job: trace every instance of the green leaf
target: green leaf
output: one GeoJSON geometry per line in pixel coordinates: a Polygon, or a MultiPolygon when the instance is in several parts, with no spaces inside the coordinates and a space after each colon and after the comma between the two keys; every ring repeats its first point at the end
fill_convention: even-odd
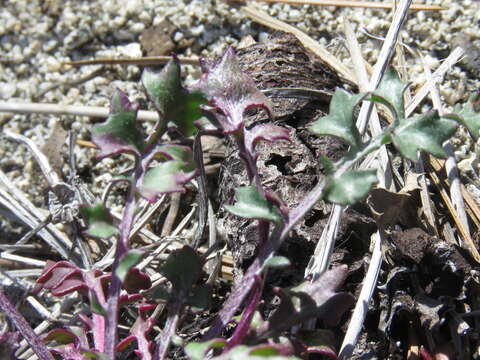
{"type": "Polygon", "coordinates": [[[153,293],[152,298],[154,300],[158,302],[165,302],[170,301],[171,297],[170,290],[163,286],[158,286],[153,293]]]}
{"type": "Polygon", "coordinates": [[[318,135],[331,135],[342,139],[351,146],[352,151],[356,151],[361,145],[361,138],[353,118],[353,114],[354,108],[365,95],[363,94],[352,95],[342,89],[337,89],[334,94],[330,103],[329,114],[319,119],[310,127],[310,131],[318,135]]]}
{"type": "Polygon", "coordinates": [[[78,336],[69,330],[57,328],[52,330],[44,337],[42,339],[43,342],[47,343],[51,341],[55,341],[60,344],[68,344],[73,343],[78,340],[78,336]]]}
{"type": "Polygon", "coordinates": [[[393,68],[389,68],[385,73],[378,87],[374,92],[373,98],[371,100],[377,101],[383,103],[389,107],[394,109],[396,114],[394,114],[399,120],[401,124],[405,118],[404,101],[403,95],[405,91],[409,84],[401,81],[397,72],[393,68]],[[388,102],[386,103],[380,99],[375,97],[376,94],[388,102]]]}
{"type": "Polygon", "coordinates": [[[92,140],[100,149],[99,157],[104,157],[123,152],[133,153],[140,156],[144,148],[144,140],[142,134],[136,126],[137,107],[131,104],[127,97],[124,93],[117,89],[112,98],[110,105],[110,114],[106,121],[102,124],[96,125],[92,128],[92,140]]]}
{"type": "Polygon", "coordinates": [[[245,187],[241,187],[235,190],[236,201],[235,205],[228,205],[224,207],[233,214],[244,218],[269,220],[277,223],[282,220],[282,216],[278,208],[259,193],[255,186],[249,186],[245,187]]]}
{"type": "Polygon", "coordinates": [[[223,339],[214,339],[204,342],[192,342],[186,345],[184,350],[187,356],[192,360],[203,360],[206,354],[210,349],[221,348],[226,345],[226,341],[223,339]]]}
{"type": "Polygon", "coordinates": [[[91,291],[89,293],[89,298],[90,308],[92,312],[93,313],[94,313],[105,316],[107,315],[107,311],[106,310],[100,303],[95,292],[91,291]]]}
{"type": "Polygon", "coordinates": [[[195,165],[191,149],[185,146],[173,145],[163,145],[156,148],[149,157],[142,161],[142,165],[145,170],[145,174],[140,182],[139,191],[142,196],[148,200],[154,202],[159,194],[183,191],[183,185],[190,181],[196,175],[195,165]],[[164,161],[152,168],[147,170],[151,160],[158,157],[164,161]]]}
{"type": "Polygon", "coordinates": [[[182,249],[174,251],[170,254],[164,264],[160,267],[159,272],[171,282],[174,294],[179,295],[185,295],[189,293],[193,285],[198,279],[201,273],[203,265],[203,261],[202,260],[195,250],[188,246],[184,246],[182,249]]]}
{"type": "Polygon", "coordinates": [[[115,272],[116,275],[121,281],[123,283],[129,272],[135,265],[139,263],[143,255],[143,253],[137,250],[129,250],[120,260],[117,268],[115,272]]]}
{"type": "Polygon", "coordinates": [[[263,264],[264,268],[282,268],[287,267],[291,265],[291,263],[289,259],[283,256],[274,256],[270,258],[263,264]]]}
{"type": "Polygon", "coordinates": [[[328,200],[328,201],[345,205],[350,205],[365,198],[376,181],[377,183],[376,170],[368,170],[366,171],[350,171],[346,172],[339,177],[331,179],[327,184],[324,191],[324,199],[328,200]]]}
{"type": "Polygon", "coordinates": [[[403,156],[413,161],[418,161],[418,151],[421,150],[427,151],[437,157],[445,158],[446,154],[442,145],[447,140],[455,133],[457,127],[457,123],[450,119],[443,117],[439,117],[437,112],[431,112],[429,113],[417,116],[407,119],[402,125],[394,129],[392,136],[393,143],[403,156]]]}
{"type": "Polygon", "coordinates": [[[116,226],[113,225],[113,219],[109,212],[100,202],[96,204],[91,206],[83,206],[80,208],[80,212],[87,222],[88,226],[87,230],[85,232],[90,236],[100,238],[108,238],[117,234],[118,234],[118,230],[116,226]]]}
{"type": "Polygon", "coordinates": [[[203,95],[198,91],[190,92],[183,88],[181,84],[180,71],[180,65],[177,58],[173,58],[160,72],[156,72],[150,69],[146,69],[142,75],[142,82],[147,92],[148,97],[152,100],[156,108],[164,117],[164,121],[169,122],[173,122],[185,136],[190,136],[196,132],[196,128],[193,123],[200,118],[202,114],[199,106],[207,102],[203,95]]]}
{"type": "Polygon", "coordinates": [[[470,98],[468,102],[462,105],[456,105],[453,112],[459,116],[459,120],[468,130],[470,134],[476,142],[478,140],[480,133],[480,113],[476,112],[474,104],[477,100],[478,95],[475,95],[470,98]]]}
{"type": "Polygon", "coordinates": [[[187,300],[187,304],[197,309],[201,310],[205,310],[210,307],[212,291],[211,286],[207,284],[203,284],[198,286],[194,287],[192,293],[188,296],[187,300]]]}

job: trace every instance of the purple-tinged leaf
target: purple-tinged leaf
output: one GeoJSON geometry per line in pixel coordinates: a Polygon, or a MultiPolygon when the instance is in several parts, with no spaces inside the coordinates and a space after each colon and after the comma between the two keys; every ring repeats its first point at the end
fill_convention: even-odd
{"type": "Polygon", "coordinates": [[[88,289],[88,288],[83,280],[81,270],[74,265],[66,261],[55,262],[51,261],[48,261],[41,275],[37,280],[37,284],[34,291],[36,292],[44,288],[51,290],[54,296],[60,296],[77,291],[83,292],[88,289]]]}
{"type": "Polygon", "coordinates": [[[143,255],[143,252],[136,250],[130,250],[125,254],[124,254],[120,260],[118,265],[115,271],[116,276],[123,282],[124,282],[127,275],[134,266],[139,263],[143,255]]]}
{"type": "Polygon", "coordinates": [[[261,219],[279,223],[282,219],[282,215],[278,208],[270,201],[261,195],[255,186],[249,186],[236,189],[235,192],[236,201],[235,205],[228,205],[224,207],[233,214],[244,218],[255,219],[261,219]]]}
{"type": "Polygon", "coordinates": [[[285,128],[269,123],[265,124],[259,124],[248,130],[245,130],[245,147],[252,157],[256,159],[256,155],[254,152],[256,144],[261,140],[271,142],[275,142],[279,140],[290,140],[290,129],[285,128]]]}
{"type": "Polygon", "coordinates": [[[113,218],[107,209],[100,203],[90,206],[82,206],[80,209],[82,215],[85,219],[88,225],[87,231],[85,231],[87,235],[97,238],[108,238],[118,234],[118,230],[116,226],[113,225],[113,218]]]}
{"type": "Polygon", "coordinates": [[[145,174],[139,181],[139,191],[142,196],[151,202],[155,201],[158,195],[167,193],[183,191],[183,186],[191,180],[196,174],[195,165],[191,149],[185,146],[175,145],[161,145],[152,150],[151,154],[142,160],[142,164],[145,174]],[[163,161],[150,169],[147,168],[154,158],[163,161]]]}
{"type": "Polygon", "coordinates": [[[119,305],[126,305],[134,303],[143,299],[144,298],[142,294],[138,293],[133,293],[135,294],[123,294],[119,296],[119,305]]]}
{"type": "Polygon", "coordinates": [[[325,272],[319,279],[312,283],[307,280],[298,286],[288,289],[275,289],[281,300],[280,305],[268,320],[268,334],[276,334],[308,319],[320,318],[328,325],[336,325],[345,311],[353,305],[353,297],[347,293],[335,292],[345,280],[347,273],[347,266],[339,266],[325,272]]]}
{"type": "Polygon", "coordinates": [[[203,265],[203,261],[193,248],[185,245],[183,248],[173,251],[168,257],[164,264],[160,267],[159,272],[164,276],[172,283],[173,293],[177,296],[186,296],[190,291],[192,287],[200,277],[203,265]]]}
{"type": "Polygon", "coordinates": [[[266,110],[270,116],[271,112],[269,102],[265,95],[257,89],[252,78],[242,71],[238,62],[233,48],[230,46],[220,60],[216,62],[201,61],[203,75],[193,89],[202,91],[213,107],[220,110],[222,114],[216,117],[225,134],[237,131],[244,126],[243,114],[247,109],[255,107],[260,107],[266,110]]]}
{"type": "Polygon", "coordinates": [[[181,84],[180,71],[180,64],[175,56],[160,72],[156,72],[150,69],[145,69],[142,75],[142,82],[147,92],[148,96],[162,116],[162,121],[169,122],[173,122],[185,136],[189,136],[196,132],[196,128],[194,122],[202,116],[200,105],[207,102],[200,92],[190,92],[183,88],[181,84]]]}
{"type": "Polygon", "coordinates": [[[335,350],[335,338],[333,332],[329,330],[319,329],[311,331],[301,331],[296,334],[296,338],[301,342],[303,348],[302,353],[309,354],[316,354],[320,355],[325,356],[331,359],[338,359],[337,354],[335,350]]]}
{"type": "Polygon", "coordinates": [[[89,294],[89,297],[90,309],[92,313],[104,316],[107,316],[107,312],[105,308],[103,307],[98,298],[96,293],[92,290],[89,294]]]}
{"type": "Polygon", "coordinates": [[[117,88],[112,98],[110,105],[110,113],[108,119],[103,123],[94,126],[92,130],[92,140],[100,149],[99,157],[101,158],[124,152],[132,153],[138,156],[142,154],[145,145],[143,136],[141,132],[137,127],[136,122],[138,107],[133,105],[125,94],[117,88]]]}
{"type": "Polygon", "coordinates": [[[126,293],[132,294],[140,292],[141,290],[145,290],[150,288],[152,284],[149,276],[145,273],[136,268],[132,268],[128,273],[123,284],[123,288],[128,292],[126,293]]]}

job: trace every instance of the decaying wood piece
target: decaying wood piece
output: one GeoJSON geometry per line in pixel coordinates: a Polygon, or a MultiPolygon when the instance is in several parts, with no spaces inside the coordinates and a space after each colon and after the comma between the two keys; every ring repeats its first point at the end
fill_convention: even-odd
{"type": "MultiPolygon", "coordinates": [[[[279,195],[290,208],[296,206],[315,185],[324,171],[318,160],[322,154],[334,161],[339,159],[346,151],[345,145],[331,137],[316,137],[307,131],[306,127],[320,116],[324,115],[329,105],[314,98],[283,98],[273,97],[271,100],[275,124],[292,129],[290,142],[260,143],[257,148],[259,155],[257,163],[262,181],[266,189],[279,195]]],[[[242,67],[255,81],[260,90],[282,87],[310,88],[323,90],[327,93],[338,87],[347,86],[336,73],[323,62],[307,51],[293,35],[281,32],[274,32],[265,43],[259,43],[238,50],[237,54],[242,67]]],[[[229,214],[221,209],[219,216],[219,227],[229,243],[238,271],[255,253],[258,241],[255,222],[245,221],[229,214]]],[[[295,226],[291,239],[287,241],[284,248],[293,253],[305,267],[315,242],[319,238],[332,206],[320,201],[307,218],[295,226]]],[[[219,186],[220,192],[219,198],[222,204],[234,204],[234,189],[248,184],[245,169],[233,145],[228,143],[219,186]]],[[[258,122],[268,121],[265,113],[253,113],[246,121],[252,127],[258,122]]],[[[345,227],[351,222],[347,218],[345,227]]]]}

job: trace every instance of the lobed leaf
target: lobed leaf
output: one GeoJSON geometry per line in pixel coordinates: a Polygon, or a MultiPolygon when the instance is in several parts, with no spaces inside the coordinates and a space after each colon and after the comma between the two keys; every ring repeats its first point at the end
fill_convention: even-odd
{"type": "Polygon", "coordinates": [[[92,140],[100,149],[99,157],[101,158],[124,152],[132,153],[138,156],[143,152],[145,146],[143,136],[139,129],[137,128],[136,123],[137,112],[138,108],[131,103],[126,95],[117,88],[112,97],[110,104],[110,113],[107,119],[104,123],[96,125],[92,129],[92,140]]]}
{"type": "Polygon", "coordinates": [[[401,153],[405,157],[413,161],[418,161],[418,151],[421,150],[427,151],[437,157],[444,158],[446,154],[443,148],[443,143],[451,137],[455,132],[457,128],[457,123],[451,119],[444,117],[440,117],[436,111],[406,119],[402,125],[394,129],[391,136],[395,146],[401,153]]]}
{"type": "Polygon", "coordinates": [[[226,341],[223,339],[213,339],[205,342],[192,342],[186,345],[184,350],[187,356],[192,360],[203,360],[207,354],[208,351],[212,349],[225,347],[226,341]]]}
{"type": "Polygon", "coordinates": [[[325,187],[323,198],[331,202],[346,205],[350,205],[362,200],[368,195],[373,185],[378,181],[375,170],[369,170],[363,171],[357,170],[359,171],[350,171],[346,172],[339,177],[330,179],[330,180],[325,187]]]}
{"type": "Polygon", "coordinates": [[[118,230],[116,226],[113,225],[113,219],[111,215],[107,209],[101,203],[97,202],[95,205],[89,206],[82,206],[80,209],[82,215],[85,219],[88,225],[88,229],[84,232],[90,236],[98,238],[108,238],[118,234],[118,230]]]}
{"type": "Polygon", "coordinates": [[[337,89],[332,98],[329,109],[329,114],[320,118],[310,126],[310,131],[318,135],[331,135],[339,138],[343,140],[351,146],[352,151],[356,151],[360,148],[362,143],[360,135],[354,121],[353,111],[358,102],[366,95],[362,94],[352,95],[342,89],[337,89]]]}
{"type": "Polygon", "coordinates": [[[390,108],[394,113],[395,118],[401,123],[405,120],[404,100],[403,95],[409,84],[401,81],[397,72],[393,68],[389,68],[384,74],[380,83],[370,100],[376,101],[382,103],[390,108]]]}
{"type": "Polygon", "coordinates": [[[211,112],[217,119],[224,133],[231,133],[241,129],[244,125],[243,115],[246,110],[253,107],[260,107],[266,110],[270,116],[271,112],[269,102],[265,95],[258,90],[252,78],[242,71],[238,62],[233,48],[229,47],[219,61],[215,62],[208,62],[203,60],[201,63],[203,74],[199,81],[193,87],[194,90],[200,90],[208,100],[211,106],[215,109],[220,110],[220,115],[215,111],[211,112]]]}
{"type": "Polygon", "coordinates": [[[278,223],[282,220],[282,215],[278,208],[271,202],[261,195],[255,186],[249,186],[245,187],[241,187],[235,190],[235,195],[236,201],[235,205],[228,205],[224,207],[233,214],[244,218],[255,219],[261,219],[271,221],[278,223]]]}
{"type": "Polygon", "coordinates": [[[196,91],[190,92],[182,87],[180,73],[180,65],[178,59],[175,57],[168,62],[159,73],[151,69],[146,69],[142,74],[142,82],[146,90],[148,96],[162,116],[161,121],[169,122],[173,122],[185,136],[189,136],[196,132],[196,128],[194,122],[202,116],[200,105],[206,103],[206,100],[200,92],[196,91]]]}

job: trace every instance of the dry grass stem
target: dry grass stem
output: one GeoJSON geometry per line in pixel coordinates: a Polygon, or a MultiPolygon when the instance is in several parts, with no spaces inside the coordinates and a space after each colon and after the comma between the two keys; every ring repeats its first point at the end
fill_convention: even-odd
{"type": "MultiPolygon", "coordinates": [[[[340,7],[355,7],[362,8],[385,9],[390,9],[394,8],[394,3],[385,2],[365,1],[337,0],[253,0],[257,2],[278,3],[283,3],[303,5],[333,6],[340,7]]],[[[416,10],[437,11],[444,10],[444,8],[440,6],[424,4],[412,4],[408,10],[416,10]]],[[[237,0],[228,0],[231,1],[239,1],[237,0]]]]}

